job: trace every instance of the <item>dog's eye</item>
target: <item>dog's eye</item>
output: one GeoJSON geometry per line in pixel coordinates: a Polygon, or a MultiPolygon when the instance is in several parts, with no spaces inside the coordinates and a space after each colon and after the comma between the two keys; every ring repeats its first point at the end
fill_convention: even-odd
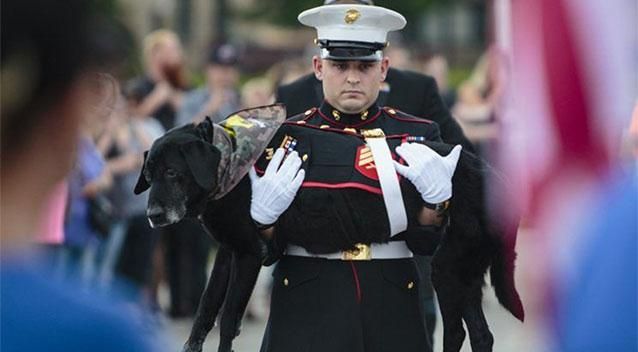
{"type": "Polygon", "coordinates": [[[168,178],[174,178],[178,175],[176,171],[172,169],[167,169],[165,173],[165,176],[168,178]]]}

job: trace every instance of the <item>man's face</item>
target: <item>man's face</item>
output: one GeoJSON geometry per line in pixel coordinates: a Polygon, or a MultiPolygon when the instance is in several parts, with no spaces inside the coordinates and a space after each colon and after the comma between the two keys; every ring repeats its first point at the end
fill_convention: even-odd
{"type": "Polygon", "coordinates": [[[322,81],[324,96],[327,102],[339,110],[346,113],[360,113],[366,109],[375,102],[378,96],[379,92],[380,83],[384,81],[386,76],[389,63],[388,59],[384,57],[382,61],[337,61],[325,59],[321,59],[316,56],[313,59],[313,66],[316,78],[322,81]]]}
{"type": "Polygon", "coordinates": [[[232,65],[226,65],[214,64],[210,63],[212,64],[208,64],[206,72],[207,76],[207,81],[209,86],[214,88],[229,89],[235,88],[237,86],[239,78],[239,73],[236,67],[232,65]]]}
{"type": "Polygon", "coordinates": [[[156,57],[162,66],[167,67],[173,67],[181,65],[183,60],[183,51],[180,43],[177,39],[169,38],[159,47],[156,53],[156,57]]]}

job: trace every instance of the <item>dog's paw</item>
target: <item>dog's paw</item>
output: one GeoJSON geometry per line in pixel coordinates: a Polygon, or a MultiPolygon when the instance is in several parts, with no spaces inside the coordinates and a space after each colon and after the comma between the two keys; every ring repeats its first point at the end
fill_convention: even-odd
{"type": "Polygon", "coordinates": [[[218,347],[218,348],[217,352],[234,352],[232,349],[232,339],[224,339],[222,338],[218,347]]]}

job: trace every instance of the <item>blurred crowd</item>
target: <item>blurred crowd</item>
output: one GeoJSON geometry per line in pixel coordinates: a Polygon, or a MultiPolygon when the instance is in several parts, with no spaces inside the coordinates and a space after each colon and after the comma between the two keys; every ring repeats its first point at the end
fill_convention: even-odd
{"type": "MultiPolygon", "coordinates": [[[[206,81],[199,87],[192,85],[179,38],[173,31],[157,30],[146,37],[143,43],[144,74],[138,77],[118,80],[111,75],[101,75],[94,88],[101,109],[83,121],[73,168],[66,178],[57,184],[48,197],[40,224],[37,238],[55,274],[59,277],[77,279],[86,287],[102,289],[123,284],[133,301],[147,311],[176,318],[193,317],[207,280],[209,257],[215,244],[195,220],[186,220],[166,228],[156,229],[150,227],[146,215],[147,194],[136,196],[132,191],[138,178],[144,156],[154,140],[173,127],[201,121],[207,116],[218,122],[241,108],[265,105],[274,102],[275,72],[284,73],[283,68],[274,68],[269,75],[250,79],[240,85],[240,52],[238,46],[230,43],[214,43],[206,55],[202,75],[206,81]],[[159,298],[161,287],[168,287],[168,299],[161,307],[159,298]]],[[[264,312],[261,303],[255,310],[264,312]]]]}

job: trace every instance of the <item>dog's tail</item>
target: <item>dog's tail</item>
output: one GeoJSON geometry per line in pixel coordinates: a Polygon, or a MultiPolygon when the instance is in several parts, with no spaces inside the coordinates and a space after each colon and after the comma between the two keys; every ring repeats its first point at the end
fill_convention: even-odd
{"type": "Polygon", "coordinates": [[[520,298],[515,286],[514,279],[514,263],[516,256],[513,246],[507,243],[496,244],[496,246],[490,270],[491,282],[496,294],[498,301],[519,320],[524,321],[524,309],[520,298]]]}
{"type": "Polygon", "coordinates": [[[501,179],[492,182],[491,193],[492,196],[490,209],[492,214],[497,214],[497,216],[490,216],[491,220],[490,226],[494,243],[490,271],[491,282],[498,300],[501,304],[519,320],[524,322],[524,310],[523,305],[515,286],[514,275],[516,255],[515,249],[519,220],[518,214],[512,214],[512,208],[505,210],[502,208],[499,209],[499,205],[507,204],[504,197],[506,190],[505,182],[501,179]]]}

